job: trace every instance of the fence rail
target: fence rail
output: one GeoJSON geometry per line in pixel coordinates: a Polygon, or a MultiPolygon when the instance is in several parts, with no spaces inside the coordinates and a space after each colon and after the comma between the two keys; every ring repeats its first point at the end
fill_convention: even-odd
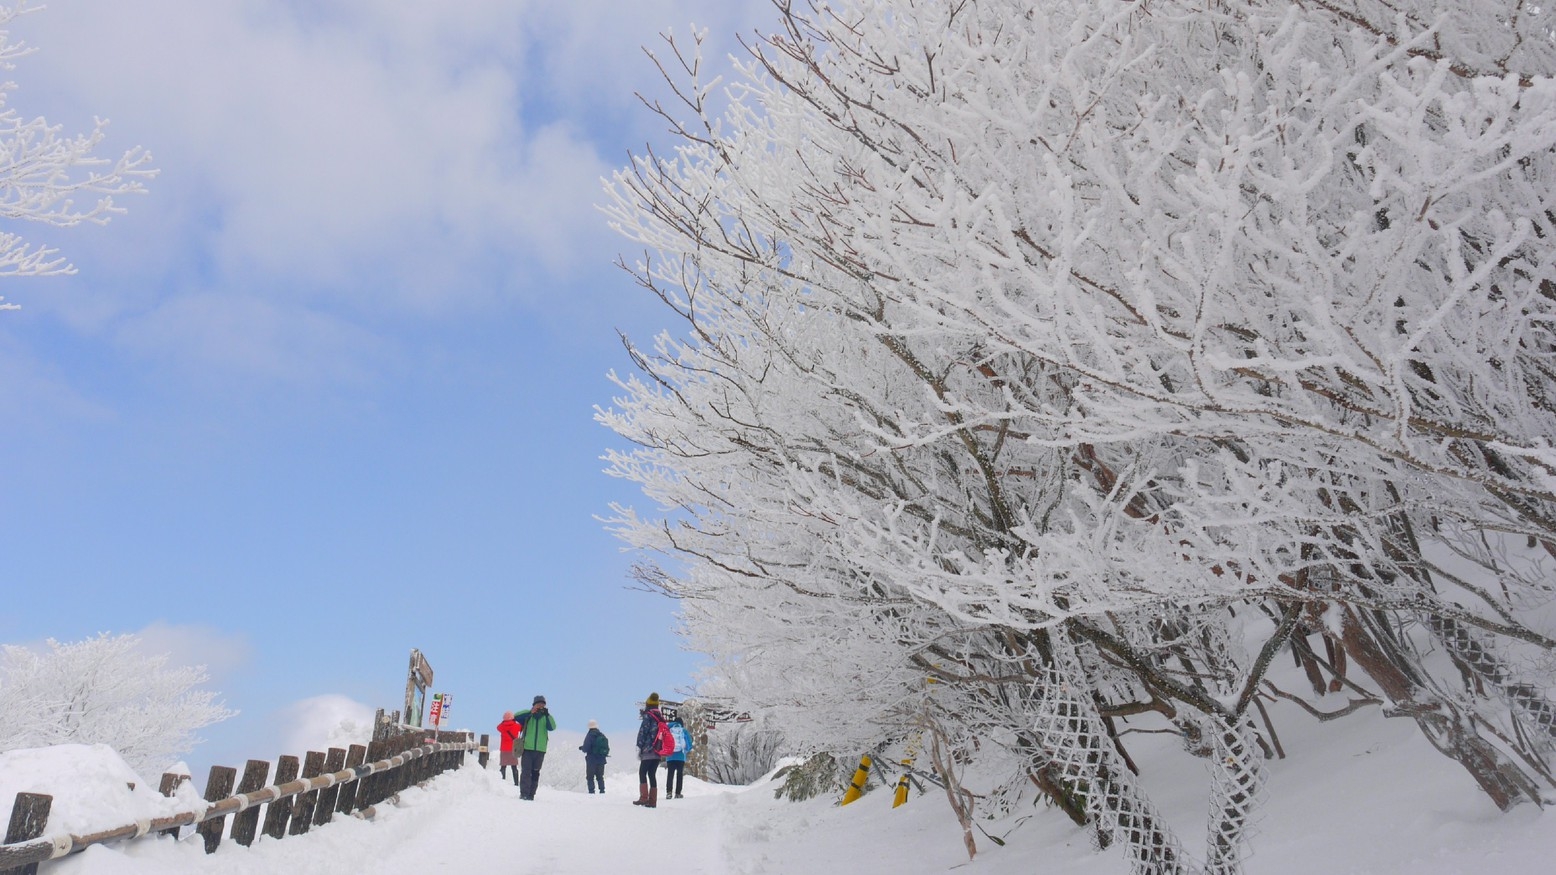
{"type": "MultiPolygon", "coordinates": [[[[408,787],[463,764],[467,752],[484,753],[485,737],[479,743],[468,733],[438,733],[436,742],[416,744],[430,734],[418,729],[344,749],[332,748],[329,753],[309,752],[299,778],[297,757],[279,757],[275,783],[265,786],[270,763],[251,759],[236,793],[232,792],[236,769],[214,765],[206,789],[207,806],[81,835],[66,832],[44,835],[53,798],[44,794],[18,793],[4,843],[0,845],[0,875],[34,875],[37,865],[105,842],[137,839],[152,833],[177,835],[179,828],[195,825],[204,839],[207,854],[215,851],[222,840],[227,816],[235,815],[230,838],[246,846],[253,842],[261,804],[267,806],[263,834],[278,839],[307,832],[310,826],[326,824],[336,813],[372,817],[373,806],[408,787]]],[[[160,791],[170,797],[186,775],[164,775],[160,791]]]]}

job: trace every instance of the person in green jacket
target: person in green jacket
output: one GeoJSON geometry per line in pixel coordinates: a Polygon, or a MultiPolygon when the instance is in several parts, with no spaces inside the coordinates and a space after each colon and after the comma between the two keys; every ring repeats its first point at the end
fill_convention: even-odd
{"type": "Polygon", "coordinates": [[[547,747],[549,732],[556,729],[556,722],[548,710],[545,697],[536,695],[531,709],[515,715],[513,719],[523,725],[521,763],[521,800],[534,800],[541,769],[547,747]]]}

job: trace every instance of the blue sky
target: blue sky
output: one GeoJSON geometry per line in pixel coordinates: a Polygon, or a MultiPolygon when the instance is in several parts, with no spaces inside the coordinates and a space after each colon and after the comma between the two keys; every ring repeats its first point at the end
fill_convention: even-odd
{"type": "Polygon", "coordinates": [[[616,329],[644,338],[666,320],[612,261],[625,247],[596,211],[601,178],[665,133],[632,94],[657,90],[656,72],[639,49],[667,27],[705,26],[719,68],[740,34],[774,19],[766,0],[468,0],[445,4],[351,0],[221,2],[55,0],[11,28],[38,51],[19,63],[9,105],[80,132],[98,115],[111,120],[104,156],[144,145],[161,174],[107,227],[17,229],[32,242],[58,247],[80,271],[75,277],[4,281],[0,295],[24,309],[0,314],[0,642],[82,639],[100,632],[141,632],[180,661],[206,663],[237,718],[208,730],[195,764],[266,757],[292,702],[337,694],[372,707],[398,707],[409,649],[421,648],[437,672],[436,690],[455,694],[453,724],[490,732],[503,711],[544,693],[565,729],[633,727],[636,702],[653,689],[668,697],[690,684],[697,657],[680,649],[671,601],[630,589],[627,556],[594,518],[612,501],[645,502],[601,473],[600,454],[619,441],[591,418],[613,393],[606,373],[627,368],[616,329]]]}

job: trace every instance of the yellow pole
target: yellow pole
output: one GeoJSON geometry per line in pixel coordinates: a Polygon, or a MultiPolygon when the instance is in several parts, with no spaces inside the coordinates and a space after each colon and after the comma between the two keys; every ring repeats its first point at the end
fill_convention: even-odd
{"type": "MultiPolygon", "coordinates": [[[[910,772],[922,740],[922,730],[912,738],[905,751],[907,755],[899,762],[904,770],[894,791],[893,809],[902,805],[908,800],[910,784],[910,772]]],[[[928,681],[933,684],[936,680],[931,676],[928,681]]]]}
{"type": "Polygon", "coordinates": [[[841,804],[846,805],[858,799],[863,793],[863,789],[867,779],[868,771],[872,761],[870,756],[867,754],[862,756],[860,764],[853,777],[850,785],[845,792],[841,804]]]}

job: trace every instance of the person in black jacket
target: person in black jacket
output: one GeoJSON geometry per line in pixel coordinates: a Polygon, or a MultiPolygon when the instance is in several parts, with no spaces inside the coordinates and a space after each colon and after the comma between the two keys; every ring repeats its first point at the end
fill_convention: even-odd
{"type": "Polygon", "coordinates": [[[604,765],[609,754],[609,741],[599,730],[597,721],[591,719],[588,724],[589,729],[579,749],[585,754],[586,770],[586,778],[589,794],[596,793],[596,783],[602,795],[605,791],[603,776],[604,765]]]}

